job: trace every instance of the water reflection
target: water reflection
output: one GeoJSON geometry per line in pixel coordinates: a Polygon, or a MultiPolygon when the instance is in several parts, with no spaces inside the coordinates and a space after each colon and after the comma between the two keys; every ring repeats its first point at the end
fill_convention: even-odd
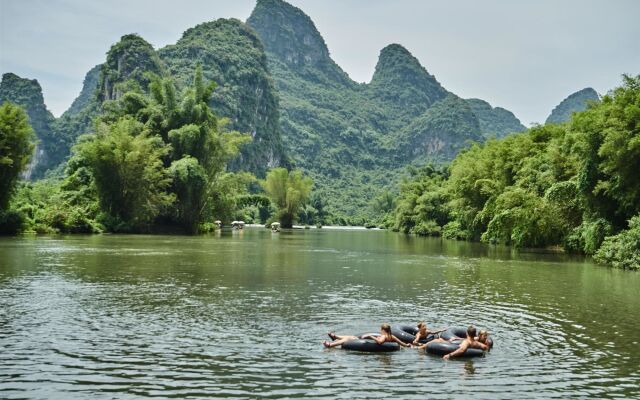
{"type": "Polygon", "coordinates": [[[473,361],[469,360],[465,360],[464,363],[464,371],[467,375],[471,375],[475,374],[476,371],[474,366],[473,361]]]}

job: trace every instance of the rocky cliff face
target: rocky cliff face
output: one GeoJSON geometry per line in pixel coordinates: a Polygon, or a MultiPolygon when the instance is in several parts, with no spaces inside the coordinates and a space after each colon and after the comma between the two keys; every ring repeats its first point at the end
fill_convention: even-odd
{"type": "Polygon", "coordinates": [[[0,104],[8,101],[23,107],[26,111],[38,141],[31,161],[23,175],[27,179],[35,179],[43,176],[45,171],[60,162],[58,155],[63,144],[52,128],[55,119],[45,106],[41,87],[37,80],[24,79],[12,73],[5,73],[0,84],[0,104]]]}
{"type": "Polygon", "coordinates": [[[399,44],[391,44],[381,50],[372,80],[369,85],[372,97],[393,107],[395,112],[414,117],[422,113],[436,102],[445,98],[448,93],[440,84],[420,63],[409,51],[399,44]]]}
{"type": "Polygon", "coordinates": [[[167,46],[159,51],[160,57],[166,67],[169,74],[177,78],[180,85],[184,86],[190,83],[195,66],[200,62],[206,79],[217,82],[217,88],[214,92],[211,106],[217,114],[229,118],[231,122],[231,128],[253,136],[253,142],[243,148],[240,157],[232,162],[231,168],[249,170],[263,177],[266,169],[287,164],[287,159],[283,147],[280,134],[279,111],[278,98],[274,84],[268,70],[266,57],[262,43],[254,31],[241,21],[233,19],[220,19],[215,21],[204,23],[186,31],[181,39],[174,45],[167,46]]]}
{"type": "Polygon", "coordinates": [[[267,50],[293,67],[299,67],[305,65],[316,65],[329,62],[329,52],[324,40],[309,17],[299,9],[279,0],[258,0],[254,10],[247,21],[258,33],[267,50]]]}
{"type": "Polygon", "coordinates": [[[134,34],[130,34],[122,37],[120,41],[112,46],[107,54],[107,58],[105,63],[102,67],[99,83],[99,92],[98,96],[100,101],[111,100],[116,100],[126,91],[128,83],[133,82],[141,86],[145,91],[149,83],[149,79],[146,74],[151,73],[158,75],[164,75],[164,69],[158,56],[153,48],[149,43],[139,36],[134,34]]]}
{"type": "Polygon", "coordinates": [[[99,64],[92,68],[85,76],[83,82],[83,86],[80,93],[63,115],[69,116],[78,114],[88,106],[91,102],[95,101],[97,94],[96,92],[99,86],[101,71],[104,64],[99,64]]]}
{"type": "Polygon", "coordinates": [[[590,102],[599,101],[600,97],[596,91],[592,88],[586,88],[570,95],[554,108],[545,123],[560,123],[568,121],[573,113],[576,112],[584,111],[590,102]]]}
{"type": "Polygon", "coordinates": [[[353,83],[344,72],[331,58],[325,42],[312,20],[301,10],[281,0],[258,0],[254,9],[247,22],[257,33],[270,57],[270,62],[280,62],[297,73],[311,80],[321,81],[330,86],[339,85],[352,85],[353,83]]]}

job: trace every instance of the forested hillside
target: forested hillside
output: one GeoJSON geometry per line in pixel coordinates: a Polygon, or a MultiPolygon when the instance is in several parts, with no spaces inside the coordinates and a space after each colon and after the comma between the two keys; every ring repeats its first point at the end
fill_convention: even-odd
{"type": "Polygon", "coordinates": [[[266,49],[271,72],[275,78],[280,96],[281,122],[284,143],[292,160],[314,178],[316,189],[328,203],[327,209],[334,215],[348,217],[357,223],[375,216],[372,200],[387,190],[395,190],[395,184],[408,165],[419,165],[431,161],[448,162],[459,150],[470,145],[471,141],[483,141],[485,137],[502,137],[509,133],[524,130],[524,126],[510,112],[476,99],[464,100],[447,91],[419,62],[409,51],[399,44],[392,44],[381,50],[372,80],[367,84],[356,83],[332,60],[324,40],[311,19],[301,10],[281,0],[259,0],[247,23],[257,31],[266,49]]]}

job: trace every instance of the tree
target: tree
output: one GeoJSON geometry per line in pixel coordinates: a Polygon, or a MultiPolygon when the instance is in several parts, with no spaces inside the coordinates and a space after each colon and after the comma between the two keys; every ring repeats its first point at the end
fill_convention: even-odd
{"type": "Polygon", "coordinates": [[[7,210],[10,198],[14,192],[19,175],[24,169],[28,163],[34,148],[35,135],[32,128],[29,123],[28,117],[25,111],[20,107],[6,101],[0,108],[0,210],[7,210]]]}
{"type": "Polygon", "coordinates": [[[295,217],[300,209],[308,200],[313,184],[311,178],[304,176],[301,171],[297,170],[289,172],[286,168],[274,168],[268,172],[265,180],[261,184],[263,188],[274,204],[277,210],[277,216],[283,228],[291,228],[295,217]]]}
{"type": "Polygon", "coordinates": [[[124,117],[111,124],[102,123],[98,125],[96,134],[87,138],[77,146],[77,150],[80,156],[84,158],[94,178],[102,211],[107,214],[106,225],[113,230],[147,230],[152,220],[174,201],[174,195],[167,192],[171,180],[163,166],[162,160],[168,153],[169,149],[159,137],[151,136],[143,124],[128,117],[124,117]]]}
{"type": "Polygon", "coordinates": [[[123,94],[117,101],[107,101],[104,107],[106,111],[101,120],[108,125],[116,124],[125,119],[134,121],[141,126],[148,137],[154,138],[167,149],[161,156],[162,164],[166,170],[170,183],[167,189],[176,198],[173,206],[165,209],[163,216],[171,222],[181,226],[188,233],[197,233],[201,223],[207,219],[220,218],[232,212],[220,207],[224,204],[232,207],[234,203],[228,196],[236,196],[238,192],[235,182],[246,182],[245,176],[235,179],[234,175],[227,172],[227,163],[238,154],[241,146],[250,140],[250,136],[227,130],[228,120],[218,118],[208,105],[215,87],[214,83],[205,84],[202,74],[202,69],[199,65],[195,71],[192,85],[179,94],[172,79],[149,75],[149,95],[134,90],[123,94]],[[230,189],[231,193],[219,193],[230,189]]]}

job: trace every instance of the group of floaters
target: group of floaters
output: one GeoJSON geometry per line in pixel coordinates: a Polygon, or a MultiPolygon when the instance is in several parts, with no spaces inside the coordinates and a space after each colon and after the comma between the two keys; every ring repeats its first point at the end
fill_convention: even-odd
{"type": "Polygon", "coordinates": [[[446,360],[457,357],[473,357],[482,356],[493,347],[493,341],[486,330],[477,330],[475,326],[471,325],[467,328],[444,328],[437,330],[430,330],[424,322],[419,322],[417,326],[407,325],[401,325],[391,326],[385,323],[381,325],[379,333],[366,333],[358,335],[338,335],[332,332],[327,333],[331,340],[323,342],[324,347],[331,348],[339,346],[343,349],[370,352],[388,352],[398,350],[402,347],[415,347],[428,353],[442,356],[446,360]]]}

